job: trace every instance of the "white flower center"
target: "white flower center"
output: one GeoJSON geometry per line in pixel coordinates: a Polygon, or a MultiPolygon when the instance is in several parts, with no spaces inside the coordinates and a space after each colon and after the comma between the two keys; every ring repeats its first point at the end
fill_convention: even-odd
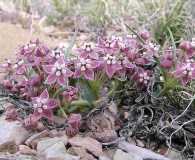
{"type": "Polygon", "coordinates": [[[61,71],[57,71],[56,73],[56,77],[57,75],[58,77],[61,75],[61,71]]]}

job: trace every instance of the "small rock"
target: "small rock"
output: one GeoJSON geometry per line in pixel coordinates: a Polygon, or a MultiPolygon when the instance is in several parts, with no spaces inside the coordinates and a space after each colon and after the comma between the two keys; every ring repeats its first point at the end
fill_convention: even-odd
{"type": "Polygon", "coordinates": [[[17,154],[27,155],[34,156],[38,156],[38,152],[36,150],[32,149],[28,148],[30,149],[23,149],[16,153],[19,153],[17,154]]]}
{"type": "Polygon", "coordinates": [[[5,150],[13,153],[13,151],[9,149],[10,144],[11,146],[16,145],[16,146],[19,145],[25,141],[28,137],[31,132],[32,131],[28,130],[22,126],[22,124],[18,121],[14,121],[10,122],[6,120],[4,116],[3,115],[0,119],[0,151],[4,152],[3,151],[5,150]]]}
{"type": "Polygon", "coordinates": [[[19,155],[13,154],[8,155],[4,154],[0,154],[0,160],[2,160],[44,160],[39,158],[39,159],[38,158],[34,156],[23,155],[17,154],[19,155]]]}
{"type": "Polygon", "coordinates": [[[100,155],[99,160],[112,160],[107,156],[101,156],[100,155]]]}
{"type": "Polygon", "coordinates": [[[46,130],[45,129],[45,127],[42,122],[38,122],[38,126],[35,128],[40,131],[46,130]]]}
{"type": "Polygon", "coordinates": [[[37,147],[37,143],[40,141],[46,140],[51,138],[49,137],[44,137],[39,139],[38,139],[31,142],[31,147],[34,149],[38,148],[37,147]]]}
{"type": "Polygon", "coordinates": [[[58,141],[58,142],[47,148],[43,151],[47,158],[51,156],[62,155],[66,154],[66,149],[63,142],[62,141],[58,141]]]}
{"type": "Polygon", "coordinates": [[[66,146],[68,142],[68,137],[65,135],[61,137],[60,138],[64,144],[66,146]]]}
{"type": "Polygon", "coordinates": [[[30,145],[32,141],[42,138],[48,135],[50,133],[46,130],[45,130],[41,132],[33,135],[25,141],[25,144],[29,146],[30,145]]]}
{"type": "Polygon", "coordinates": [[[68,149],[67,153],[71,154],[72,155],[80,156],[82,160],[96,160],[93,156],[87,153],[85,148],[81,147],[72,147],[68,149]]]}
{"type": "Polygon", "coordinates": [[[37,151],[40,152],[44,151],[45,149],[60,141],[62,141],[60,139],[56,137],[57,138],[51,138],[44,140],[38,142],[37,147],[37,151]]]}
{"type": "Polygon", "coordinates": [[[72,138],[67,141],[73,146],[83,147],[93,154],[94,155],[98,157],[103,154],[102,147],[102,145],[96,140],[92,138],[88,137],[83,138],[78,136],[76,136],[72,138]]]}
{"type": "Polygon", "coordinates": [[[19,145],[19,151],[27,149],[30,149],[30,147],[25,145],[19,145]]]}
{"type": "MultiPolygon", "coordinates": [[[[132,158],[134,157],[131,155],[131,154],[123,152],[122,150],[118,149],[115,154],[113,158],[113,160],[120,160],[118,159],[125,160],[136,160],[132,158]]],[[[141,160],[142,160],[142,159],[141,158],[141,160]]]]}
{"type": "Polygon", "coordinates": [[[46,159],[48,160],[80,160],[80,157],[76,156],[73,156],[69,154],[63,154],[65,155],[61,155],[51,156],[46,159]]]}
{"type": "Polygon", "coordinates": [[[126,141],[122,141],[118,143],[118,147],[123,150],[127,152],[132,153],[135,155],[141,156],[143,160],[144,159],[149,159],[164,160],[170,160],[170,159],[163,156],[145,148],[138,147],[129,143],[125,142],[126,141]]]}
{"type": "Polygon", "coordinates": [[[49,135],[51,136],[49,137],[61,137],[65,135],[66,133],[65,129],[64,131],[58,131],[54,129],[52,130],[51,130],[49,135]]]}
{"type": "Polygon", "coordinates": [[[172,160],[176,160],[183,159],[182,155],[180,155],[182,154],[171,149],[170,150],[167,156],[169,158],[172,160]]]}

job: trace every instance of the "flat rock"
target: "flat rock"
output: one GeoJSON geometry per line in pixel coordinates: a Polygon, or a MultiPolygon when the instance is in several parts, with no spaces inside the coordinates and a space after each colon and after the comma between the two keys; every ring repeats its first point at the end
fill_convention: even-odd
{"type": "Polygon", "coordinates": [[[61,141],[59,138],[55,137],[56,138],[51,138],[44,140],[38,142],[37,147],[37,151],[40,152],[44,151],[45,149],[60,141],[61,141]]]}
{"type": "Polygon", "coordinates": [[[50,133],[46,130],[43,131],[39,133],[37,133],[28,138],[25,142],[26,145],[30,146],[32,141],[42,138],[48,135],[50,133]]]}
{"type": "Polygon", "coordinates": [[[76,136],[72,138],[67,141],[73,146],[83,147],[91,153],[97,157],[99,157],[99,156],[104,154],[102,150],[102,145],[96,140],[92,138],[88,137],[83,138],[79,136],[76,136]]]}
{"type": "Polygon", "coordinates": [[[8,155],[2,154],[0,154],[0,160],[44,160],[39,158],[38,158],[34,156],[23,155],[17,154],[19,155],[13,154],[8,155]]]}
{"type": "Polygon", "coordinates": [[[78,156],[73,156],[69,154],[65,153],[67,154],[61,155],[51,156],[46,159],[48,160],[80,160],[80,157],[78,156]]]}
{"type": "Polygon", "coordinates": [[[104,155],[105,156],[100,156],[98,160],[111,160],[108,156],[104,155]]]}
{"type": "Polygon", "coordinates": [[[13,146],[17,146],[23,143],[28,137],[31,132],[32,131],[28,130],[22,126],[22,124],[18,121],[7,121],[3,115],[0,119],[0,151],[7,151],[11,153],[13,153],[14,152],[10,149],[10,145],[13,146]]]}
{"type": "MultiPolygon", "coordinates": [[[[115,154],[113,158],[113,160],[120,160],[118,159],[125,160],[138,160],[138,159],[134,159],[134,158],[131,154],[127,153],[126,153],[123,151],[119,149],[118,149],[115,154]]],[[[142,158],[140,159],[141,160],[142,160],[142,158]]]]}
{"type": "Polygon", "coordinates": [[[81,160],[96,160],[92,155],[87,153],[86,149],[82,147],[72,147],[68,149],[67,153],[72,154],[70,155],[80,156],[81,158],[81,160]]]}
{"type": "Polygon", "coordinates": [[[144,159],[148,159],[163,160],[170,160],[170,159],[163,156],[145,148],[138,147],[129,143],[125,142],[126,141],[122,141],[118,143],[118,148],[119,148],[127,152],[132,153],[135,155],[141,156],[144,159]]]}

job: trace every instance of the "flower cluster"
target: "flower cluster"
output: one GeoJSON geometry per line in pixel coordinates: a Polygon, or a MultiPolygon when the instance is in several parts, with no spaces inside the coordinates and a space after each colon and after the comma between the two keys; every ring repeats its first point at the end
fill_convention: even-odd
{"type": "MultiPolygon", "coordinates": [[[[157,70],[162,69],[163,76],[169,77],[173,76],[181,79],[182,84],[185,86],[191,79],[195,79],[195,65],[194,61],[195,51],[195,40],[193,37],[191,41],[185,41],[180,44],[179,49],[174,48],[168,44],[162,51],[161,47],[151,38],[149,32],[145,29],[140,31],[137,35],[131,34],[124,36],[114,36],[110,39],[105,40],[99,37],[97,43],[89,42],[85,42],[82,47],[75,50],[69,56],[65,55],[65,48],[59,45],[53,49],[46,46],[38,39],[31,41],[26,45],[20,47],[16,52],[17,61],[13,64],[7,57],[4,64],[0,66],[3,72],[8,74],[7,78],[3,80],[3,85],[11,94],[16,94],[22,99],[32,101],[34,110],[34,114],[28,117],[25,121],[25,125],[31,128],[36,127],[38,118],[45,117],[52,120],[53,116],[53,108],[67,110],[72,103],[83,98],[88,99],[83,94],[83,90],[89,89],[91,96],[96,98],[96,101],[99,97],[100,91],[105,85],[111,85],[107,80],[110,79],[118,81],[121,78],[126,78],[126,83],[131,81],[138,91],[144,90],[152,84],[151,81],[158,80],[159,77],[155,78],[154,71],[156,65],[151,64],[152,61],[159,65],[157,70]],[[15,80],[17,76],[20,76],[19,81],[15,80]]],[[[72,135],[76,134],[81,125],[81,117],[77,115],[70,115],[69,122],[70,126],[66,131],[72,135]]],[[[12,110],[6,112],[7,118],[15,119],[15,114],[11,115],[10,113],[16,113],[12,110]]],[[[165,77],[164,77],[164,81],[168,81],[165,77]]]]}

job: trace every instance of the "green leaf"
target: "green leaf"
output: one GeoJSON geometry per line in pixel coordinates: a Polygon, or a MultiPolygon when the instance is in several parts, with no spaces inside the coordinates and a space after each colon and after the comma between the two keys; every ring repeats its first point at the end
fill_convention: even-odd
{"type": "Polygon", "coordinates": [[[116,79],[122,82],[123,82],[127,80],[127,76],[123,77],[115,77],[116,79]]]}
{"type": "Polygon", "coordinates": [[[93,92],[88,88],[85,86],[84,87],[84,99],[88,101],[89,103],[93,104],[94,100],[95,102],[95,97],[93,92]]]}
{"type": "Polygon", "coordinates": [[[145,44],[145,42],[139,34],[126,24],[125,25],[126,27],[134,33],[141,42],[145,44]]]}
{"type": "Polygon", "coordinates": [[[72,38],[71,42],[65,53],[65,58],[67,59],[69,56],[71,50],[75,42],[78,32],[79,27],[79,23],[78,21],[74,35],[72,38]]]}
{"type": "Polygon", "coordinates": [[[176,63],[176,47],[175,43],[172,32],[171,31],[169,28],[167,28],[169,32],[172,44],[173,48],[174,56],[174,60],[176,63]]]}

